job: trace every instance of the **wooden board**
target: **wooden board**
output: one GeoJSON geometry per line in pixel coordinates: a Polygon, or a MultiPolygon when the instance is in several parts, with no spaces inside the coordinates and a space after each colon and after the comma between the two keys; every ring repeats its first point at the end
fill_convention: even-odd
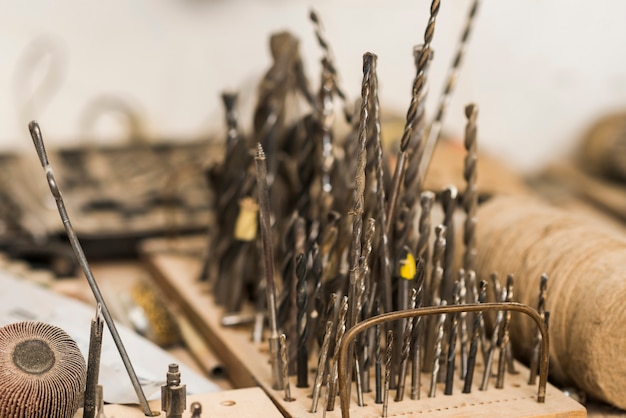
{"type": "MultiPolygon", "coordinates": [[[[235,417],[252,417],[275,418],[283,416],[273,403],[260,388],[249,388],[243,389],[231,390],[206,394],[187,396],[187,409],[181,417],[186,418],[191,417],[190,406],[193,401],[201,402],[202,407],[202,417],[220,418],[235,417]]],[[[105,416],[109,418],[140,418],[145,416],[139,406],[117,405],[104,405],[105,416]]],[[[159,412],[161,408],[160,399],[149,403],[153,411],[159,412]]],[[[82,418],[83,412],[81,407],[73,418],[82,418]]],[[[160,416],[165,418],[165,414],[161,412],[160,416]]]]}
{"type": "MultiPolygon", "coordinates": [[[[230,377],[235,386],[258,385],[264,389],[287,417],[311,417],[311,388],[295,388],[295,378],[291,383],[292,396],[296,401],[288,402],[284,400],[284,392],[271,389],[271,376],[267,343],[253,344],[250,337],[251,333],[249,329],[236,330],[220,326],[221,311],[204,285],[195,281],[201,264],[195,259],[162,251],[162,243],[153,241],[145,243],[141,252],[159,284],[171,298],[177,300],[225,363],[230,377]]],[[[586,411],[584,407],[566,396],[552,385],[548,386],[546,403],[541,404],[536,402],[537,387],[527,385],[528,369],[517,363],[519,374],[506,376],[505,389],[491,389],[487,391],[473,390],[471,394],[461,394],[461,380],[458,380],[453,396],[444,396],[442,387],[438,388],[436,398],[427,398],[426,388],[422,387],[420,400],[410,400],[407,395],[403,402],[389,402],[389,416],[409,416],[421,414],[436,417],[487,416],[503,416],[504,410],[509,417],[586,417],[586,411]]],[[[351,415],[361,417],[376,417],[381,415],[382,406],[374,403],[374,393],[365,394],[365,407],[357,407],[355,391],[352,391],[351,415]]],[[[341,417],[338,400],[335,410],[327,413],[328,417],[341,417]]],[[[426,382],[428,378],[424,373],[421,381],[426,382]]],[[[323,412],[320,406],[318,415],[323,412]]],[[[313,381],[312,373],[309,382],[313,381]]]]}

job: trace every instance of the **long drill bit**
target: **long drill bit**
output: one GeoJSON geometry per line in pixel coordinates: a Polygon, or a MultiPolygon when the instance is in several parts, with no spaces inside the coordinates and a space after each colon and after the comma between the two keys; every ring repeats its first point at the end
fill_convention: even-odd
{"type": "Polygon", "coordinates": [[[475,227],[476,229],[476,213],[478,202],[477,181],[477,148],[476,141],[477,133],[476,122],[478,111],[477,105],[471,104],[464,109],[467,119],[464,144],[467,153],[464,162],[464,170],[463,175],[466,182],[466,187],[462,199],[462,205],[466,216],[464,224],[464,232],[463,237],[465,248],[463,263],[463,267],[466,271],[475,270],[476,246],[475,227]]]}
{"type": "Polygon", "coordinates": [[[345,333],[348,309],[348,298],[344,296],[339,313],[337,323],[337,329],[335,335],[335,345],[332,358],[330,360],[329,367],[330,379],[327,384],[328,396],[328,401],[325,408],[326,410],[330,411],[334,410],[334,406],[336,397],[337,389],[336,385],[337,381],[337,374],[339,349],[345,333]]]}
{"type": "Polygon", "coordinates": [[[421,211],[418,225],[419,233],[419,237],[415,251],[416,259],[420,259],[426,262],[430,259],[430,251],[431,219],[431,212],[435,197],[431,191],[425,191],[421,193],[420,200],[421,211]]]}
{"type": "Polygon", "coordinates": [[[296,294],[297,316],[297,333],[298,337],[297,356],[297,380],[296,387],[303,388],[308,386],[308,350],[307,346],[308,336],[308,304],[306,268],[307,261],[303,254],[299,254],[296,259],[297,290],[296,294]]]}
{"type": "Polygon", "coordinates": [[[385,368],[384,383],[383,398],[382,417],[386,418],[388,413],[389,393],[391,376],[393,343],[394,337],[392,330],[388,330],[386,343],[385,360],[385,368]]]}
{"type": "MultiPolygon", "coordinates": [[[[440,291],[443,274],[443,269],[442,264],[446,246],[446,234],[447,230],[444,224],[435,226],[435,239],[433,248],[431,277],[427,302],[430,306],[439,306],[441,302],[440,291]]],[[[424,359],[423,370],[428,373],[432,370],[434,351],[436,346],[435,341],[437,330],[437,317],[429,317],[427,323],[424,347],[424,359]]]]}
{"type": "MultiPolygon", "coordinates": [[[[501,389],[504,387],[504,382],[506,371],[508,348],[510,343],[509,334],[509,328],[511,317],[511,311],[506,311],[503,322],[502,328],[501,337],[498,343],[499,349],[499,355],[498,370],[496,382],[496,388],[501,389]]],[[[507,277],[506,286],[506,302],[513,302],[514,277],[510,273],[507,277]]]]}
{"type": "MultiPolygon", "coordinates": [[[[455,365],[456,353],[456,346],[459,321],[459,314],[451,314],[450,329],[448,347],[447,361],[444,394],[447,395],[452,395],[453,389],[455,365]]],[[[453,292],[454,296],[453,303],[455,305],[460,305],[461,278],[466,273],[461,269],[459,272],[459,279],[455,284],[453,292]]]]}
{"type": "Polygon", "coordinates": [[[270,361],[272,369],[273,388],[278,390],[283,389],[283,385],[277,318],[277,311],[276,294],[274,278],[274,267],[273,244],[271,230],[271,218],[269,200],[269,193],[267,179],[267,171],[264,151],[262,145],[258,142],[255,156],[257,179],[261,236],[264,259],[265,272],[267,309],[270,329],[270,335],[268,339],[270,356],[270,361]]]}
{"type": "MultiPolygon", "coordinates": [[[[436,396],[436,389],[437,379],[439,371],[440,358],[442,354],[442,345],[444,337],[444,327],[446,319],[446,315],[447,314],[443,313],[439,315],[436,326],[436,335],[434,353],[432,361],[432,370],[431,377],[429,394],[428,396],[432,398],[436,396]]],[[[446,301],[442,300],[439,306],[446,306],[446,301]]]]}
{"type": "MultiPolygon", "coordinates": [[[[382,404],[382,371],[381,348],[381,324],[375,325],[374,340],[375,371],[375,404],[382,404]]],[[[380,307],[377,300],[376,305],[374,311],[376,316],[380,314],[380,307]]]]}
{"type": "Polygon", "coordinates": [[[39,125],[36,121],[29,122],[29,130],[41,164],[45,171],[49,188],[56,202],[57,208],[71,245],[86,278],[97,303],[101,306],[102,314],[124,364],[141,406],[146,416],[154,416],[151,410],[138,378],[135,372],[117,329],[104,300],[77,236],[71,224],[65,205],[46,152],[43,139],[39,125]]]}
{"type": "Polygon", "coordinates": [[[333,321],[327,320],[323,342],[320,351],[317,368],[312,397],[312,404],[310,412],[312,413],[316,413],[319,400],[322,383],[323,378],[325,374],[325,369],[332,332],[333,321]]]}
{"type": "MultiPolygon", "coordinates": [[[[424,319],[420,316],[415,318],[415,322],[413,330],[412,345],[413,354],[412,359],[412,373],[410,397],[414,400],[420,399],[421,376],[422,362],[422,346],[423,342],[422,335],[423,331],[422,331],[424,319]]],[[[426,262],[422,259],[418,259],[418,263],[415,286],[416,292],[416,299],[415,308],[422,308],[424,301],[424,291],[426,271],[426,262]]]]}
{"type": "Polygon", "coordinates": [[[434,36],[436,18],[440,8],[440,0],[433,0],[430,7],[430,15],[424,35],[424,43],[421,49],[422,51],[419,58],[417,73],[413,84],[411,101],[407,112],[404,130],[400,143],[400,150],[397,161],[392,184],[392,191],[390,197],[388,209],[388,222],[386,226],[387,232],[390,235],[394,218],[396,207],[405,170],[405,165],[411,143],[409,142],[417,140],[414,134],[414,130],[417,125],[416,122],[423,117],[423,106],[419,106],[421,93],[426,81],[426,70],[432,54],[431,43],[434,36]]]}
{"type": "MultiPolygon", "coordinates": [[[[533,349],[529,366],[530,370],[530,374],[528,384],[533,386],[536,382],[539,359],[539,355],[541,347],[542,337],[540,332],[536,331],[533,343],[533,349]]],[[[548,277],[544,272],[540,279],[540,287],[537,311],[541,317],[545,317],[545,302],[547,290],[548,277]]]]}
{"type": "MultiPolygon", "coordinates": [[[[461,380],[464,380],[467,371],[468,353],[468,344],[469,340],[467,324],[467,312],[461,312],[458,314],[459,322],[460,348],[461,359],[460,376],[461,380]]],[[[463,304],[467,303],[467,274],[464,269],[462,274],[459,275],[459,303],[463,304]]]]}
{"type": "MultiPolygon", "coordinates": [[[[492,334],[486,362],[485,363],[485,367],[480,388],[481,392],[487,390],[489,380],[491,376],[493,359],[497,347],[498,339],[504,317],[504,311],[497,311],[496,317],[492,334]]],[[[503,303],[506,299],[506,289],[502,289],[499,293],[496,288],[494,291],[496,296],[496,300],[503,303]]],[[[496,278],[494,282],[498,282],[496,278]]],[[[495,277],[492,273],[492,278],[495,277]]]]}
{"type": "MultiPolygon", "coordinates": [[[[415,318],[409,318],[406,322],[402,337],[401,355],[398,381],[395,399],[396,402],[402,401],[404,397],[405,385],[408,362],[411,346],[411,342],[415,318]]],[[[417,301],[417,291],[415,288],[411,290],[411,295],[409,305],[409,309],[415,309],[417,301]]]]}
{"type": "Polygon", "coordinates": [[[448,186],[443,190],[442,197],[442,204],[444,212],[444,223],[447,229],[446,238],[446,245],[444,254],[443,269],[443,279],[442,284],[441,297],[449,302],[453,299],[452,291],[455,280],[454,262],[455,242],[455,231],[454,216],[457,205],[457,189],[453,186],[448,186]]]}
{"type": "MultiPolygon", "coordinates": [[[[473,378],[479,341],[480,329],[480,325],[484,316],[481,311],[480,311],[475,314],[472,330],[472,335],[465,378],[464,383],[463,393],[471,393],[471,389],[473,378]]],[[[483,304],[486,298],[487,282],[483,280],[480,284],[479,292],[477,302],[483,304]]]]}
{"type": "MultiPolygon", "coordinates": [[[[367,219],[365,234],[365,241],[363,249],[363,253],[361,259],[361,266],[362,282],[359,288],[363,294],[359,294],[358,311],[365,315],[370,311],[372,304],[372,298],[366,299],[367,292],[373,287],[371,279],[370,268],[370,259],[372,251],[374,238],[376,231],[376,221],[372,218],[367,219]],[[362,306],[365,302],[368,306],[362,306]]],[[[369,342],[369,333],[363,333],[358,347],[359,359],[362,365],[361,370],[361,381],[362,389],[365,393],[370,391],[369,378],[369,368],[371,361],[368,348],[369,342]]]]}
{"type": "Polygon", "coordinates": [[[468,42],[469,36],[471,32],[479,4],[479,0],[474,0],[468,12],[463,31],[457,47],[456,53],[449,70],[444,88],[440,97],[436,115],[430,126],[420,167],[419,174],[419,178],[423,180],[425,177],[432,159],[434,149],[439,139],[444,118],[450,98],[453,92],[468,42]]]}
{"type": "Polygon", "coordinates": [[[104,322],[102,317],[101,306],[98,304],[95,317],[92,319],[91,324],[89,345],[88,360],[87,375],[85,388],[84,401],[83,418],[94,418],[97,409],[96,394],[100,365],[100,359],[102,343],[103,329],[104,322]]]}

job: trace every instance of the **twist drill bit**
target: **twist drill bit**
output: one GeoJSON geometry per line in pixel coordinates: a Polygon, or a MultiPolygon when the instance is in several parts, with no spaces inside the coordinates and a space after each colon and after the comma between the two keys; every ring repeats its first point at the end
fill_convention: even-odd
{"type": "MultiPolygon", "coordinates": [[[[529,367],[530,369],[530,375],[528,384],[533,385],[536,383],[537,374],[539,359],[539,355],[541,347],[542,337],[540,332],[536,331],[533,343],[533,348],[529,367]]],[[[547,290],[548,277],[544,272],[540,279],[540,287],[538,305],[537,311],[541,317],[545,317],[545,302],[547,290]]]]}
{"type": "Polygon", "coordinates": [[[291,396],[291,392],[289,379],[288,372],[287,349],[286,335],[282,332],[279,337],[280,353],[282,369],[282,375],[284,390],[284,400],[287,402],[291,402],[295,400],[291,396]]]}
{"type": "Polygon", "coordinates": [[[296,299],[297,311],[297,333],[298,337],[297,358],[297,382],[296,387],[303,388],[308,386],[308,350],[307,346],[308,334],[308,302],[306,272],[306,259],[303,254],[299,254],[296,259],[297,291],[296,299]]]}
{"type": "MultiPolygon", "coordinates": [[[[381,349],[381,324],[376,324],[374,332],[374,345],[375,367],[375,404],[382,404],[382,372],[381,349]]],[[[375,310],[375,316],[380,315],[380,307],[377,300],[375,310]]]]}
{"type": "Polygon", "coordinates": [[[328,401],[325,409],[329,411],[334,410],[335,399],[337,390],[336,386],[337,378],[337,365],[339,350],[344,335],[346,330],[346,325],[348,310],[348,297],[344,296],[338,317],[336,334],[335,337],[335,345],[332,358],[329,364],[330,381],[327,383],[328,387],[328,401]]]}
{"type": "Polygon", "coordinates": [[[476,213],[478,202],[478,196],[476,179],[477,173],[477,148],[476,141],[477,133],[476,122],[478,110],[476,105],[470,104],[465,109],[467,120],[464,145],[467,152],[464,162],[464,170],[463,175],[466,182],[466,188],[462,198],[462,205],[466,215],[464,226],[464,232],[463,237],[465,248],[463,263],[465,271],[475,270],[476,246],[476,239],[475,235],[476,221],[476,213]]]}
{"type": "Polygon", "coordinates": [[[352,116],[352,110],[346,95],[337,82],[338,78],[336,67],[334,63],[334,57],[328,41],[325,35],[320,18],[314,10],[310,10],[309,16],[314,25],[315,35],[320,46],[324,52],[324,57],[323,64],[325,68],[332,76],[333,85],[332,86],[333,90],[342,101],[343,103],[343,108],[344,116],[347,122],[351,124],[352,116]]]}
{"type": "MultiPolygon", "coordinates": [[[[436,396],[436,389],[437,379],[439,371],[440,358],[442,354],[442,346],[444,335],[444,327],[446,319],[446,314],[440,314],[437,321],[436,328],[436,336],[434,354],[432,361],[432,369],[430,387],[429,394],[428,396],[432,398],[436,396]]],[[[442,300],[439,306],[446,306],[446,301],[442,300]]]]}
{"type": "Polygon", "coordinates": [[[442,204],[444,212],[444,223],[447,229],[446,238],[446,244],[443,265],[443,273],[441,297],[449,301],[453,298],[452,289],[454,286],[454,266],[455,234],[454,215],[457,204],[456,200],[457,196],[457,189],[453,186],[447,186],[442,193],[442,204]]]}
{"type": "MultiPolygon", "coordinates": [[[[368,218],[365,233],[365,241],[363,249],[363,253],[361,259],[361,272],[362,276],[358,294],[358,306],[357,311],[368,317],[367,313],[372,305],[371,299],[366,300],[367,290],[372,288],[370,272],[370,260],[372,249],[372,243],[376,232],[375,221],[373,218],[368,218]],[[368,305],[363,306],[364,302],[368,305]]],[[[369,373],[370,357],[367,350],[368,340],[368,334],[361,334],[356,351],[358,360],[361,366],[361,372],[360,379],[361,383],[359,392],[369,392],[369,373]]]]}
{"type": "Polygon", "coordinates": [[[420,179],[424,179],[429,167],[434,149],[439,139],[444,118],[447,108],[447,106],[453,92],[468,42],[478,8],[479,0],[474,0],[468,12],[465,23],[452,64],[448,72],[445,85],[442,93],[440,96],[436,115],[430,126],[420,167],[419,174],[420,179]]]}
{"type": "MultiPolygon", "coordinates": [[[[487,359],[488,344],[486,336],[484,316],[480,314],[479,327],[479,337],[481,345],[481,350],[484,362],[486,363],[487,359]]],[[[476,272],[470,269],[467,273],[467,282],[471,290],[472,295],[474,303],[479,303],[479,290],[476,279],[476,272]]]]}
{"type": "MultiPolygon", "coordinates": [[[[480,389],[482,391],[487,391],[489,379],[491,375],[492,366],[494,354],[496,349],[501,328],[504,317],[504,311],[497,311],[496,317],[492,334],[486,362],[480,389]]],[[[502,289],[500,293],[496,292],[496,300],[499,302],[504,302],[506,298],[506,289],[502,289]]],[[[497,277],[492,273],[491,277],[497,284],[497,277]]]]}
{"type": "Polygon", "coordinates": [[[86,383],[85,387],[84,401],[83,418],[94,418],[97,406],[96,397],[100,365],[100,360],[102,344],[103,328],[104,323],[102,316],[101,307],[98,303],[95,316],[91,321],[90,338],[89,343],[88,362],[86,383]]]}
{"type": "Polygon", "coordinates": [[[126,369],[141,406],[146,416],[154,416],[150,408],[138,378],[135,372],[119,334],[104,300],[77,236],[71,224],[65,205],[46,152],[43,139],[39,125],[36,121],[29,122],[29,131],[41,164],[45,171],[49,188],[51,193],[55,200],[59,214],[73,250],[87,280],[93,294],[98,304],[101,308],[102,314],[126,369]]]}
{"type": "MultiPolygon", "coordinates": [[[[464,383],[463,393],[471,393],[471,389],[478,347],[481,325],[480,325],[483,319],[483,313],[480,311],[475,314],[472,330],[472,335],[465,378],[464,383]]],[[[483,280],[480,283],[480,287],[477,302],[483,304],[486,298],[487,282],[483,280]]]]}
{"type": "MultiPolygon", "coordinates": [[[[406,322],[402,336],[401,359],[399,371],[399,376],[395,399],[396,402],[402,401],[404,396],[407,368],[410,350],[411,348],[411,341],[414,324],[414,318],[409,318],[406,322]]],[[[417,290],[412,288],[409,306],[410,309],[415,309],[417,301],[417,290]]]]}
{"type": "MultiPolygon", "coordinates": [[[[420,399],[421,374],[422,364],[421,348],[423,343],[422,338],[423,318],[419,316],[415,318],[412,341],[413,354],[412,361],[412,373],[410,397],[414,400],[420,399]]],[[[416,297],[415,308],[421,308],[423,304],[424,294],[424,284],[426,272],[426,263],[423,259],[419,259],[418,263],[415,287],[416,291],[416,297]]]]}
{"type": "MultiPolygon", "coordinates": [[[[467,312],[460,312],[458,316],[459,318],[460,350],[461,356],[461,361],[460,376],[461,380],[465,379],[466,372],[467,372],[468,350],[468,341],[469,339],[467,325],[467,312]]],[[[459,304],[467,304],[467,297],[466,274],[464,270],[464,274],[459,274],[459,304]]]]}
{"type": "MultiPolygon", "coordinates": [[[[506,371],[507,359],[507,349],[510,343],[509,336],[509,328],[511,316],[511,312],[506,310],[502,326],[501,338],[498,342],[499,354],[498,371],[496,383],[496,388],[501,390],[504,386],[504,380],[506,371]]],[[[506,288],[506,302],[513,302],[513,295],[514,277],[510,273],[507,277],[506,288]]]]}
{"type": "Polygon", "coordinates": [[[387,209],[384,176],[384,163],[382,141],[381,137],[380,108],[378,92],[377,61],[377,57],[373,55],[371,80],[372,84],[371,90],[372,100],[372,137],[374,141],[375,155],[374,159],[376,178],[376,206],[377,220],[379,227],[379,237],[378,248],[379,252],[378,265],[380,277],[379,281],[382,285],[382,291],[385,311],[392,312],[391,260],[390,262],[389,236],[386,229],[387,221],[387,209]]]}
{"type": "Polygon", "coordinates": [[[274,279],[274,269],[273,246],[271,231],[271,218],[269,202],[269,195],[265,157],[262,145],[258,142],[255,156],[257,179],[260,224],[263,254],[264,254],[266,302],[270,329],[269,343],[270,361],[272,369],[273,388],[278,390],[283,389],[283,382],[281,370],[281,362],[279,346],[279,339],[277,319],[277,312],[276,295],[274,279]]]}
{"type": "Polygon", "coordinates": [[[322,384],[322,381],[325,374],[326,364],[332,332],[333,321],[327,320],[323,342],[320,351],[317,368],[312,397],[312,404],[310,412],[316,413],[322,384]]]}
{"type": "Polygon", "coordinates": [[[191,418],[201,418],[202,409],[202,405],[198,402],[196,401],[191,404],[190,409],[192,413],[192,414],[191,418]]]}
{"type": "MultiPolygon", "coordinates": [[[[440,291],[443,274],[442,264],[446,246],[446,236],[447,228],[443,225],[439,225],[435,227],[435,239],[432,257],[432,265],[429,294],[428,302],[430,306],[439,306],[441,302],[440,291]]],[[[425,338],[424,367],[424,371],[431,371],[435,347],[437,317],[432,317],[427,322],[428,326],[425,338]]]]}
{"type": "Polygon", "coordinates": [[[391,376],[393,343],[394,338],[392,330],[388,330],[386,343],[385,360],[385,366],[384,385],[383,398],[382,417],[385,418],[387,417],[389,397],[389,393],[391,376]]]}
{"type": "Polygon", "coordinates": [[[431,212],[435,197],[433,193],[429,191],[425,191],[421,193],[420,200],[421,211],[418,225],[419,233],[419,237],[416,249],[416,258],[426,261],[430,259],[430,251],[429,244],[430,246],[431,223],[431,212]]]}
{"type": "MultiPolygon", "coordinates": [[[[455,365],[456,353],[456,346],[459,321],[459,314],[451,314],[451,320],[449,337],[448,348],[446,372],[444,395],[452,395],[453,389],[455,365]]],[[[465,274],[462,268],[459,272],[459,279],[455,284],[453,292],[454,296],[453,303],[455,305],[460,305],[461,278],[465,274]]]]}
{"type": "Polygon", "coordinates": [[[405,165],[411,140],[416,141],[414,131],[417,126],[417,122],[423,120],[423,106],[420,106],[420,101],[426,80],[426,69],[432,54],[431,45],[434,35],[436,19],[440,6],[440,0],[433,0],[430,7],[430,15],[424,35],[424,41],[417,65],[417,74],[414,80],[409,108],[407,112],[404,130],[400,143],[400,150],[393,179],[392,192],[390,196],[388,211],[388,216],[387,233],[390,234],[402,181],[405,169],[405,165]]]}

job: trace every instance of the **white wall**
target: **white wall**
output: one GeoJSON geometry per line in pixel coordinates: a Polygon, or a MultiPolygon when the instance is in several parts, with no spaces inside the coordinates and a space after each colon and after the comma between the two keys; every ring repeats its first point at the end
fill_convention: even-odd
{"type": "MultiPolygon", "coordinates": [[[[0,149],[15,148],[31,151],[25,123],[34,118],[40,121],[48,142],[67,143],[81,140],[81,115],[88,103],[103,94],[124,96],[140,113],[151,138],[194,138],[220,128],[223,120],[218,94],[224,89],[240,89],[250,109],[253,99],[255,83],[269,63],[268,34],[286,28],[301,37],[303,53],[312,84],[317,85],[320,52],[308,19],[309,6],[314,5],[324,22],[345,87],[354,98],[359,92],[362,52],[371,51],[379,55],[379,75],[383,107],[403,114],[408,104],[413,74],[411,46],[421,42],[428,15],[429,1],[321,0],[316,1],[288,0],[134,0],[85,1],[81,0],[0,0],[0,149]],[[34,42],[53,52],[55,59],[46,58],[35,65],[24,63],[28,46],[34,42]],[[36,85],[50,72],[57,75],[52,90],[32,101],[36,85]]],[[[460,135],[464,124],[462,107],[471,100],[480,104],[479,127],[481,146],[501,156],[515,168],[532,169],[573,148],[581,129],[600,113],[626,105],[626,53],[623,46],[626,35],[626,2],[603,0],[483,0],[463,71],[446,122],[448,129],[460,135]]],[[[429,109],[432,113],[470,1],[443,0],[434,42],[436,56],[430,71],[429,109]]],[[[109,116],[95,128],[96,138],[121,136],[125,128],[109,116]]]]}

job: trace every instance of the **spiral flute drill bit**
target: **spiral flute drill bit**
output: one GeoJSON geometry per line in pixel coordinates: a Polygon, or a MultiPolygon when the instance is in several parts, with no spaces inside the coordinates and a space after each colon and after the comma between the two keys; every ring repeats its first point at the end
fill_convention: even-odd
{"type": "Polygon", "coordinates": [[[257,178],[260,224],[265,271],[267,309],[270,329],[270,335],[268,339],[273,382],[272,384],[274,389],[283,389],[283,385],[279,338],[277,319],[277,311],[276,294],[274,278],[274,267],[273,244],[271,230],[271,218],[269,200],[269,193],[267,179],[267,170],[265,162],[265,155],[262,145],[258,142],[255,157],[257,178]]]}
{"type": "MultiPolygon", "coordinates": [[[[504,318],[504,311],[498,311],[496,315],[494,326],[486,361],[485,362],[485,367],[480,388],[481,392],[487,390],[489,379],[491,376],[493,359],[498,342],[499,336],[504,318]]],[[[506,289],[502,289],[499,293],[496,288],[494,291],[498,302],[504,302],[506,299],[506,289]]],[[[495,277],[495,273],[491,275],[492,279],[495,277]]],[[[497,282],[497,277],[494,281],[497,282]]]]}
{"type": "MultiPolygon", "coordinates": [[[[430,293],[428,302],[430,306],[439,306],[441,303],[441,285],[443,277],[443,269],[442,265],[445,252],[447,229],[444,224],[435,226],[435,239],[432,257],[432,266],[429,292],[430,293]]],[[[431,371],[430,367],[432,366],[435,347],[437,317],[429,318],[427,330],[425,338],[424,367],[424,371],[431,371]]]]}
{"type": "MultiPolygon", "coordinates": [[[[448,344],[448,348],[446,372],[444,395],[452,395],[453,389],[455,365],[456,353],[456,346],[459,322],[459,314],[451,314],[450,328],[448,344]]],[[[453,302],[454,306],[460,304],[461,277],[465,274],[462,268],[459,272],[459,281],[456,282],[453,292],[454,297],[453,302]]]]}
{"type": "MultiPolygon", "coordinates": [[[[407,368],[411,345],[411,341],[415,318],[409,318],[406,322],[402,336],[401,359],[399,372],[399,376],[395,399],[396,402],[402,401],[404,396],[407,368]]],[[[411,309],[415,309],[417,301],[417,289],[412,289],[410,298],[409,307],[411,309]]]]}
{"type": "MultiPolygon", "coordinates": [[[[440,358],[442,354],[442,347],[444,336],[444,327],[446,319],[446,314],[440,314],[437,321],[436,328],[436,335],[434,353],[432,361],[432,369],[430,387],[429,394],[428,396],[432,398],[436,396],[436,389],[437,379],[439,371],[440,358]]],[[[446,301],[442,300],[439,306],[446,306],[446,301]]]]}
{"type": "Polygon", "coordinates": [[[323,342],[320,351],[317,368],[312,397],[312,404],[310,412],[312,413],[316,413],[319,400],[322,383],[323,378],[325,374],[325,369],[332,332],[333,321],[327,320],[323,342]]]}
{"type": "Polygon", "coordinates": [[[430,252],[429,244],[430,246],[431,222],[431,212],[435,197],[431,191],[425,191],[421,193],[420,200],[421,211],[418,225],[419,233],[419,237],[416,248],[416,258],[426,261],[429,260],[430,252]]]}
{"type": "Polygon", "coordinates": [[[282,332],[279,337],[280,353],[282,369],[282,375],[284,390],[284,401],[290,402],[294,400],[291,396],[291,392],[289,379],[288,372],[287,349],[286,335],[282,332]]]}
{"type": "MultiPolygon", "coordinates": [[[[413,330],[412,342],[411,342],[413,351],[412,362],[412,373],[410,397],[414,400],[420,399],[421,376],[422,362],[422,346],[423,342],[422,338],[423,318],[419,316],[415,318],[413,330]]],[[[415,307],[420,309],[423,305],[424,301],[424,290],[426,271],[426,262],[422,259],[418,259],[418,265],[417,269],[418,273],[415,279],[416,298],[415,307]]]]}
{"type": "MultiPolygon", "coordinates": [[[[501,389],[504,387],[504,381],[506,370],[507,360],[510,341],[509,336],[509,328],[511,317],[511,311],[506,311],[503,322],[501,336],[500,340],[498,342],[499,354],[498,371],[496,383],[496,388],[501,389]]],[[[514,279],[513,275],[509,274],[507,277],[506,288],[506,302],[513,302],[514,279]]]]}
{"type": "Polygon", "coordinates": [[[348,309],[348,297],[343,297],[337,323],[337,328],[335,338],[335,348],[333,352],[333,355],[330,360],[329,367],[330,379],[327,384],[328,396],[328,401],[325,408],[326,410],[330,411],[334,410],[334,407],[337,390],[336,384],[337,382],[337,365],[339,350],[344,335],[346,330],[346,325],[348,309]]]}
{"type": "Polygon", "coordinates": [[[383,398],[382,417],[386,418],[388,413],[389,393],[391,377],[392,361],[393,341],[394,339],[392,330],[389,330],[387,334],[386,346],[385,357],[385,368],[384,383],[383,398]]]}
{"type": "Polygon", "coordinates": [[[474,0],[469,10],[461,37],[457,46],[457,49],[447,76],[444,88],[439,100],[438,108],[434,119],[430,126],[420,167],[419,174],[419,178],[423,180],[428,170],[432,157],[434,149],[439,139],[444,118],[450,98],[455,87],[456,82],[463,59],[478,8],[479,0],[474,0]]]}
{"type": "MultiPolygon", "coordinates": [[[[480,335],[481,325],[483,318],[483,313],[480,311],[475,314],[472,330],[472,335],[470,348],[468,358],[467,370],[465,376],[463,393],[471,393],[471,389],[473,378],[480,335]]],[[[480,282],[480,287],[477,302],[483,304],[486,298],[487,284],[484,280],[480,282]]]]}
{"type": "MultiPolygon", "coordinates": [[[[381,324],[376,324],[374,332],[374,346],[375,368],[375,404],[382,404],[382,370],[381,347],[381,324]]],[[[375,315],[380,315],[380,307],[377,301],[376,306],[374,310],[375,315]]]]}
{"type": "MultiPolygon", "coordinates": [[[[468,345],[469,339],[467,325],[467,312],[462,312],[458,314],[459,318],[460,349],[461,357],[460,378],[464,381],[467,370],[468,354],[468,345]]],[[[467,274],[463,269],[463,274],[459,274],[459,304],[467,304],[467,293],[466,278],[467,274]]]]}
{"type": "Polygon", "coordinates": [[[409,142],[417,140],[414,131],[417,126],[417,122],[423,121],[424,113],[423,106],[420,106],[426,81],[426,70],[432,54],[431,43],[433,39],[434,35],[436,19],[440,6],[440,0],[433,0],[430,7],[430,15],[424,35],[424,41],[417,65],[417,74],[414,80],[409,108],[407,112],[404,130],[400,143],[400,150],[393,178],[392,192],[389,201],[388,214],[387,233],[390,234],[400,190],[401,185],[404,174],[406,161],[410,147],[413,148],[409,142]]]}
{"type": "Polygon", "coordinates": [[[442,204],[444,212],[444,223],[447,229],[446,238],[446,244],[443,263],[443,279],[442,284],[441,297],[449,301],[453,298],[452,291],[455,282],[454,275],[455,232],[454,215],[457,205],[457,189],[453,186],[448,186],[443,190],[442,197],[442,204]]]}
{"type": "Polygon", "coordinates": [[[476,141],[477,133],[476,122],[478,110],[476,105],[470,104],[465,109],[467,120],[464,145],[467,152],[464,162],[464,170],[463,175],[466,182],[466,188],[462,198],[462,205],[466,216],[464,224],[464,232],[463,237],[465,248],[463,263],[465,271],[475,270],[476,246],[475,230],[476,226],[476,213],[478,202],[477,181],[477,148],[476,141]]]}
{"type": "Polygon", "coordinates": [[[297,380],[296,387],[303,388],[308,386],[308,350],[307,346],[308,334],[308,302],[306,272],[306,265],[307,261],[303,254],[299,254],[296,259],[297,290],[296,294],[297,316],[296,322],[297,326],[298,343],[297,352],[297,380]]]}
{"type": "MultiPolygon", "coordinates": [[[[540,332],[536,331],[533,343],[533,349],[529,366],[530,370],[530,374],[528,383],[533,386],[536,382],[537,374],[542,337],[540,332]]],[[[540,290],[537,310],[540,316],[545,317],[545,302],[547,290],[547,286],[548,278],[546,274],[542,274],[540,281],[540,290]]]]}

